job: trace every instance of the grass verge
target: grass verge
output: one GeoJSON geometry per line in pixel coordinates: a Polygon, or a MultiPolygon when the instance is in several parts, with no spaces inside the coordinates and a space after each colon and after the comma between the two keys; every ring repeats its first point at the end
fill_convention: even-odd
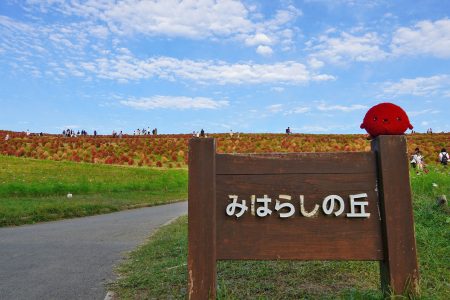
{"type": "MultiPolygon", "coordinates": [[[[218,263],[218,299],[382,299],[379,284],[379,275],[378,264],[373,262],[308,262],[286,261],[226,261],[218,263]]],[[[152,237],[149,242],[130,254],[130,259],[118,268],[120,279],[109,287],[116,293],[118,299],[185,299],[187,291],[187,268],[186,264],[187,248],[187,217],[182,217],[172,224],[163,228],[152,237]]],[[[449,278],[450,274],[449,262],[450,252],[450,213],[449,207],[438,207],[435,202],[435,198],[440,195],[450,195],[450,176],[447,169],[433,168],[429,174],[416,175],[411,173],[416,234],[420,272],[421,299],[448,299],[450,294],[449,278]]]]}
{"type": "Polygon", "coordinates": [[[112,212],[132,208],[168,203],[187,198],[187,169],[176,169],[158,170],[142,167],[142,168],[67,162],[59,162],[0,156],[0,221],[0,226],[6,226],[17,225],[75,217],[79,217],[112,212]],[[68,193],[73,194],[72,198],[66,198],[68,193]]]}

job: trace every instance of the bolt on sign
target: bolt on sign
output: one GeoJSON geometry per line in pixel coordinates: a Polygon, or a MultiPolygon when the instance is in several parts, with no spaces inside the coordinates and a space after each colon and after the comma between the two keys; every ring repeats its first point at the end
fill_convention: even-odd
{"type": "Polygon", "coordinates": [[[372,152],[312,153],[224,154],[216,154],[214,138],[195,138],[190,140],[189,149],[188,258],[188,299],[216,299],[216,261],[221,260],[348,260],[379,261],[382,287],[385,293],[418,295],[418,273],[406,141],[405,135],[393,136],[380,136],[372,141],[372,152]]]}

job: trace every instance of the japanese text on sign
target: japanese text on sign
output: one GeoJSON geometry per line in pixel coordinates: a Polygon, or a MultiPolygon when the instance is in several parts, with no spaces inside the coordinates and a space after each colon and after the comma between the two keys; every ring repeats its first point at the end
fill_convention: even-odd
{"type": "MultiPolygon", "coordinates": [[[[281,194],[275,201],[275,205],[273,209],[269,209],[269,205],[273,200],[266,195],[258,199],[255,195],[251,195],[250,201],[244,200],[245,199],[239,200],[238,195],[227,195],[232,202],[227,205],[226,210],[226,214],[238,218],[242,217],[249,209],[250,205],[250,214],[261,218],[272,215],[274,209],[280,218],[288,218],[295,215],[295,205],[291,202],[292,198],[290,195],[285,195],[281,194]],[[279,200],[285,200],[282,202],[279,200]]],[[[365,212],[369,202],[365,199],[368,197],[366,193],[359,193],[361,194],[349,195],[350,203],[350,211],[344,215],[349,218],[369,218],[371,213],[365,212]]],[[[324,214],[329,215],[339,216],[343,214],[345,210],[345,203],[343,198],[338,195],[329,195],[323,199],[321,207],[324,214]]],[[[300,215],[309,218],[317,216],[320,208],[320,204],[315,204],[314,208],[308,212],[305,208],[304,195],[299,195],[299,209],[300,215]]]]}

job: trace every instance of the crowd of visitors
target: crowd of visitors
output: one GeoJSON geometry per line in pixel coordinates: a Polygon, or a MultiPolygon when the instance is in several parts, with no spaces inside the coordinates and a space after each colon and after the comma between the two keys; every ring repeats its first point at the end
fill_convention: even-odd
{"type": "Polygon", "coordinates": [[[203,137],[201,138],[207,137],[207,135],[204,130],[205,129],[201,129],[199,132],[193,131],[192,136],[195,137],[203,137]]]}
{"type": "MultiPolygon", "coordinates": [[[[85,130],[80,130],[76,131],[72,129],[67,129],[63,130],[62,135],[65,137],[72,137],[87,136],[90,134],[85,130]]],[[[134,130],[133,135],[157,135],[157,127],[152,130],[143,128],[144,129],[140,129],[134,130]]],[[[115,138],[122,138],[124,135],[123,131],[116,132],[118,131],[113,130],[111,135],[115,138]]],[[[97,136],[97,132],[95,129],[93,132],[93,136],[95,137],[97,136]]],[[[27,135],[29,135],[28,132],[27,135]]]]}
{"type": "MultiPolygon", "coordinates": [[[[428,173],[428,168],[427,170],[426,165],[422,153],[418,147],[416,147],[414,152],[411,156],[411,162],[410,160],[411,165],[415,170],[417,175],[421,175],[421,172],[428,173]]],[[[445,167],[447,166],[450,159],[449,153],[447,152],[446,148],[442,148],[437,157],[438,161],[441,165],[445,167]]]]}
{"type": "MultiPolygon", "coordinates": [[[[423,172],[428,174],[428,169],[426,168],[425,159],[422,153],[418,147],[414,149],[414,153],[411,156],[410,163],[413,169],[415,169],[416,174],[419,175],[423,172]]],[[[446,148],[442,148],[437,156],[437,160],[442,166],[447,167],[450,157],[449,153],[447,152],[446,148]]],[[[63,137],[68,137],[89,136],[88,132],[85,130],[79,130],[75,132],[73,129],[65,129],[62,133],[63,137]]],[[[157,135],[157,128],[152,129],[151,131],[149,127],[146,129],[138,129],[133,132],[133,135],[157,135]]],[[[199,132],[193,131],[193,137],[208,137],[204,129],[201,129],[199,132]]],[[[112,137],[116,138],[122,138],[124,134],[123,131],[116,132],[114,129],[112,132],[112,137]]],[[[229,135],[232,139],[235,135],[239,139],[239,132],[235,133],[230,129],[229,135]]],[[[25,131],[27,136],[34,135],[43,136],[44,134],[42,132],[37,134],[31,134],[29,130],[25,131]]],[[[5,134],[4,141],[8,142],[11,138],[10,134],[5,134]]],[[[287,135],[291,134],[291,130],[288,126],[285,131],[287,135]]],[[[428,134],[432,134],[432,130],[430,127],[427,131],[428,134]]],[[[97,132],[95,129],[93,132],[93,137],[97,136],[97,132]]]]}
{"type": "Polygon", "coordinates": [[[149,127],[147,129],[143,128],[144,129],[139,129],[139,128],[133,132],[133,135],[157,135],[157,128],[152,129],[151,131],[149,127]]]}
{"type": "Polygon", "coordinates": [[[73,137],[82,136],[86,136],[88,135],[87,131],[83,130],[75,132],[74,130],[70,129],[65,129],[67,130],[63,130],[62,135],[65,137],[73,137]]]}

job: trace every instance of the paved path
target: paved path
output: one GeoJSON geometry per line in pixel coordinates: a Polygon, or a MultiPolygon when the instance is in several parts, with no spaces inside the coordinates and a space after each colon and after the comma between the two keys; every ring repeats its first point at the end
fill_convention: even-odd
{"type": "Polygon", "coordinates": [[[103,215],[10,228],[0,228],[0,299],[104,299],[106,292],[104,284],[114,279],[113,267],[121,261],[125,252],[133,249],[139,244],[143,243],[153,230],[168,221],[183,214],[187,214],[187,202],[131,210],[103,215]]]}

